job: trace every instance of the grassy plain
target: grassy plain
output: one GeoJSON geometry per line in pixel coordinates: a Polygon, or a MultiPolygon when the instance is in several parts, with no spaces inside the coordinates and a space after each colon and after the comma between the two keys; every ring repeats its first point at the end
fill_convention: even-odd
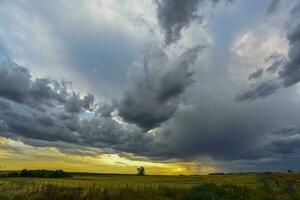
{"type": "Polygon", "coordinates": [[[183,200],[187,199],[224,200],[241,200],[245,199],[272,200],[287,200],[291,199],[296,200],[300,199],[300,173],[259,173],[232,174],[220,175],[190,176],[144,176],[126,175],[82,174],[78,173],[69,178],[54,179],[46,178],[0,178],[0,199],[3,200],[103,200],[128,200],[143,199],[147,200],[164,199],[174,199],[183,200]]]}

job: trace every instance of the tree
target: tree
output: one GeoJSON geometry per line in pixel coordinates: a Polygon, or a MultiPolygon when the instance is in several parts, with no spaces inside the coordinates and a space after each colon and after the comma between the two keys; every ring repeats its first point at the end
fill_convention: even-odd
{"type": "MultiPolygon", "coordinates": [[[[57,170],[53,171],[49,170],[31,170],[23,169],[20,173],[19,177],[30,177],[47,178],[60,178],[71,177],[71,175],[67,173],[62,170],[57,170]]],[[[11,174],[12,176],[17,174],[11,174]]]]}
{"type": "Polygon", "coordinates": [[[21,177],[29,177],[29,174],[27,169],[23,169],[20,174],[21,177]]]}
{"type": "Polygon", "coordinates": [[[145,170],[144,167],[140,166],[142,167],[137,168],[137,175],[142,176],[146,175],[145,174],[145,170]]]}

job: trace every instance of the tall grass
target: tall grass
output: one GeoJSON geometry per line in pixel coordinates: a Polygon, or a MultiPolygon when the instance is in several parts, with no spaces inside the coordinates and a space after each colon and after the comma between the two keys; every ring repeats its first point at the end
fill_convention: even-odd
{"type": "Polygon", "coordinates": [[[133,200],[137,199],[144,200],[172,200],[246,200],[300,200],[300,176],[296,174],[295,175],[279,174],[255,174],[250,176],[240,175],[207,176],[199,177],[175,177],[164,177],[158,176],[138,177],[128,176],[126,181],[126,176],[100,177],[90,177],[87,179],[80,177],[65,179],[50,179],[28,178],[6,178],[0,179],[0,200],[133,200]]]}

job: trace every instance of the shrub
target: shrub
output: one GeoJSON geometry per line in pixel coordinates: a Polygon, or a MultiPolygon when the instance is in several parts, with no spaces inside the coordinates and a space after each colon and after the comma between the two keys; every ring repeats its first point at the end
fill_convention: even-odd
{"type": "Polygon", "coordinates": [[[71,177],[71,175],[70,174],[65,172],[62,170],[51,171],[49,170],[32,170],[22,169],[20,173],[14,172],[13,172],[6,174],[2,175],[2,177],[27,177],[44,178],[62,178],[71,177]]]}
{"type": "Polygon", "coordinates": [[[192,192],[182,197],[182,200],[215,200],[219,199],[226,200],[245,200],[250,199],[250,195],[248,190],[246,187],[236,186],[238,185],[227,184],[220,186],[214,185],[216,184],[206,183],[208,184],[203,184],[193,189],[192,192]]]}

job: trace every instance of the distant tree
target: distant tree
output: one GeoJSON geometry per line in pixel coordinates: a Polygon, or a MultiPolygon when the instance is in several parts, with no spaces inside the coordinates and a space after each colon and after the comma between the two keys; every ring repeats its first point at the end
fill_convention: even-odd
{"type": "Polygon", "coordinates": [[[209,173],[209,175],[225,175],[225,173],[219,172],[217,173],[209,173]]]}
{"type": "Polygon", "coordinates": [[[292,173],[294,172],[290,169],[288,169],[287,171],[288,173],[292,173]]]}
{"type": "Polygon", "coordinates": [[[15,174],[11,174],[11,176],[17,176],[15,175],[22,177],[30,177],[47,178],[60,178],[71,177],[71,175],[70,174],[65,172],[62,170],[57,170],[53,171],[49,170],[31,170],[23,169],[20,173],[19,175],[15,174]]]}
{"type": "Polygon", "coordinates": [[[137,168],[137,175],[142,176],[146,175],[145,174],[145,170],[144,167],[140,166],[142,167],[137,168]]]}
{"type": "Polygon", "coordinates": [[[23,177],[29,177],[29,173],[27,169],[23,169],[20,173],[20,176],[23,177]]]}
{"type": "Polygon", "coordinates": [[[10,177],[19,177],[19,174],[16,172],[12,172],[7,174],[6,174],[3,176],[10,177]]]}

